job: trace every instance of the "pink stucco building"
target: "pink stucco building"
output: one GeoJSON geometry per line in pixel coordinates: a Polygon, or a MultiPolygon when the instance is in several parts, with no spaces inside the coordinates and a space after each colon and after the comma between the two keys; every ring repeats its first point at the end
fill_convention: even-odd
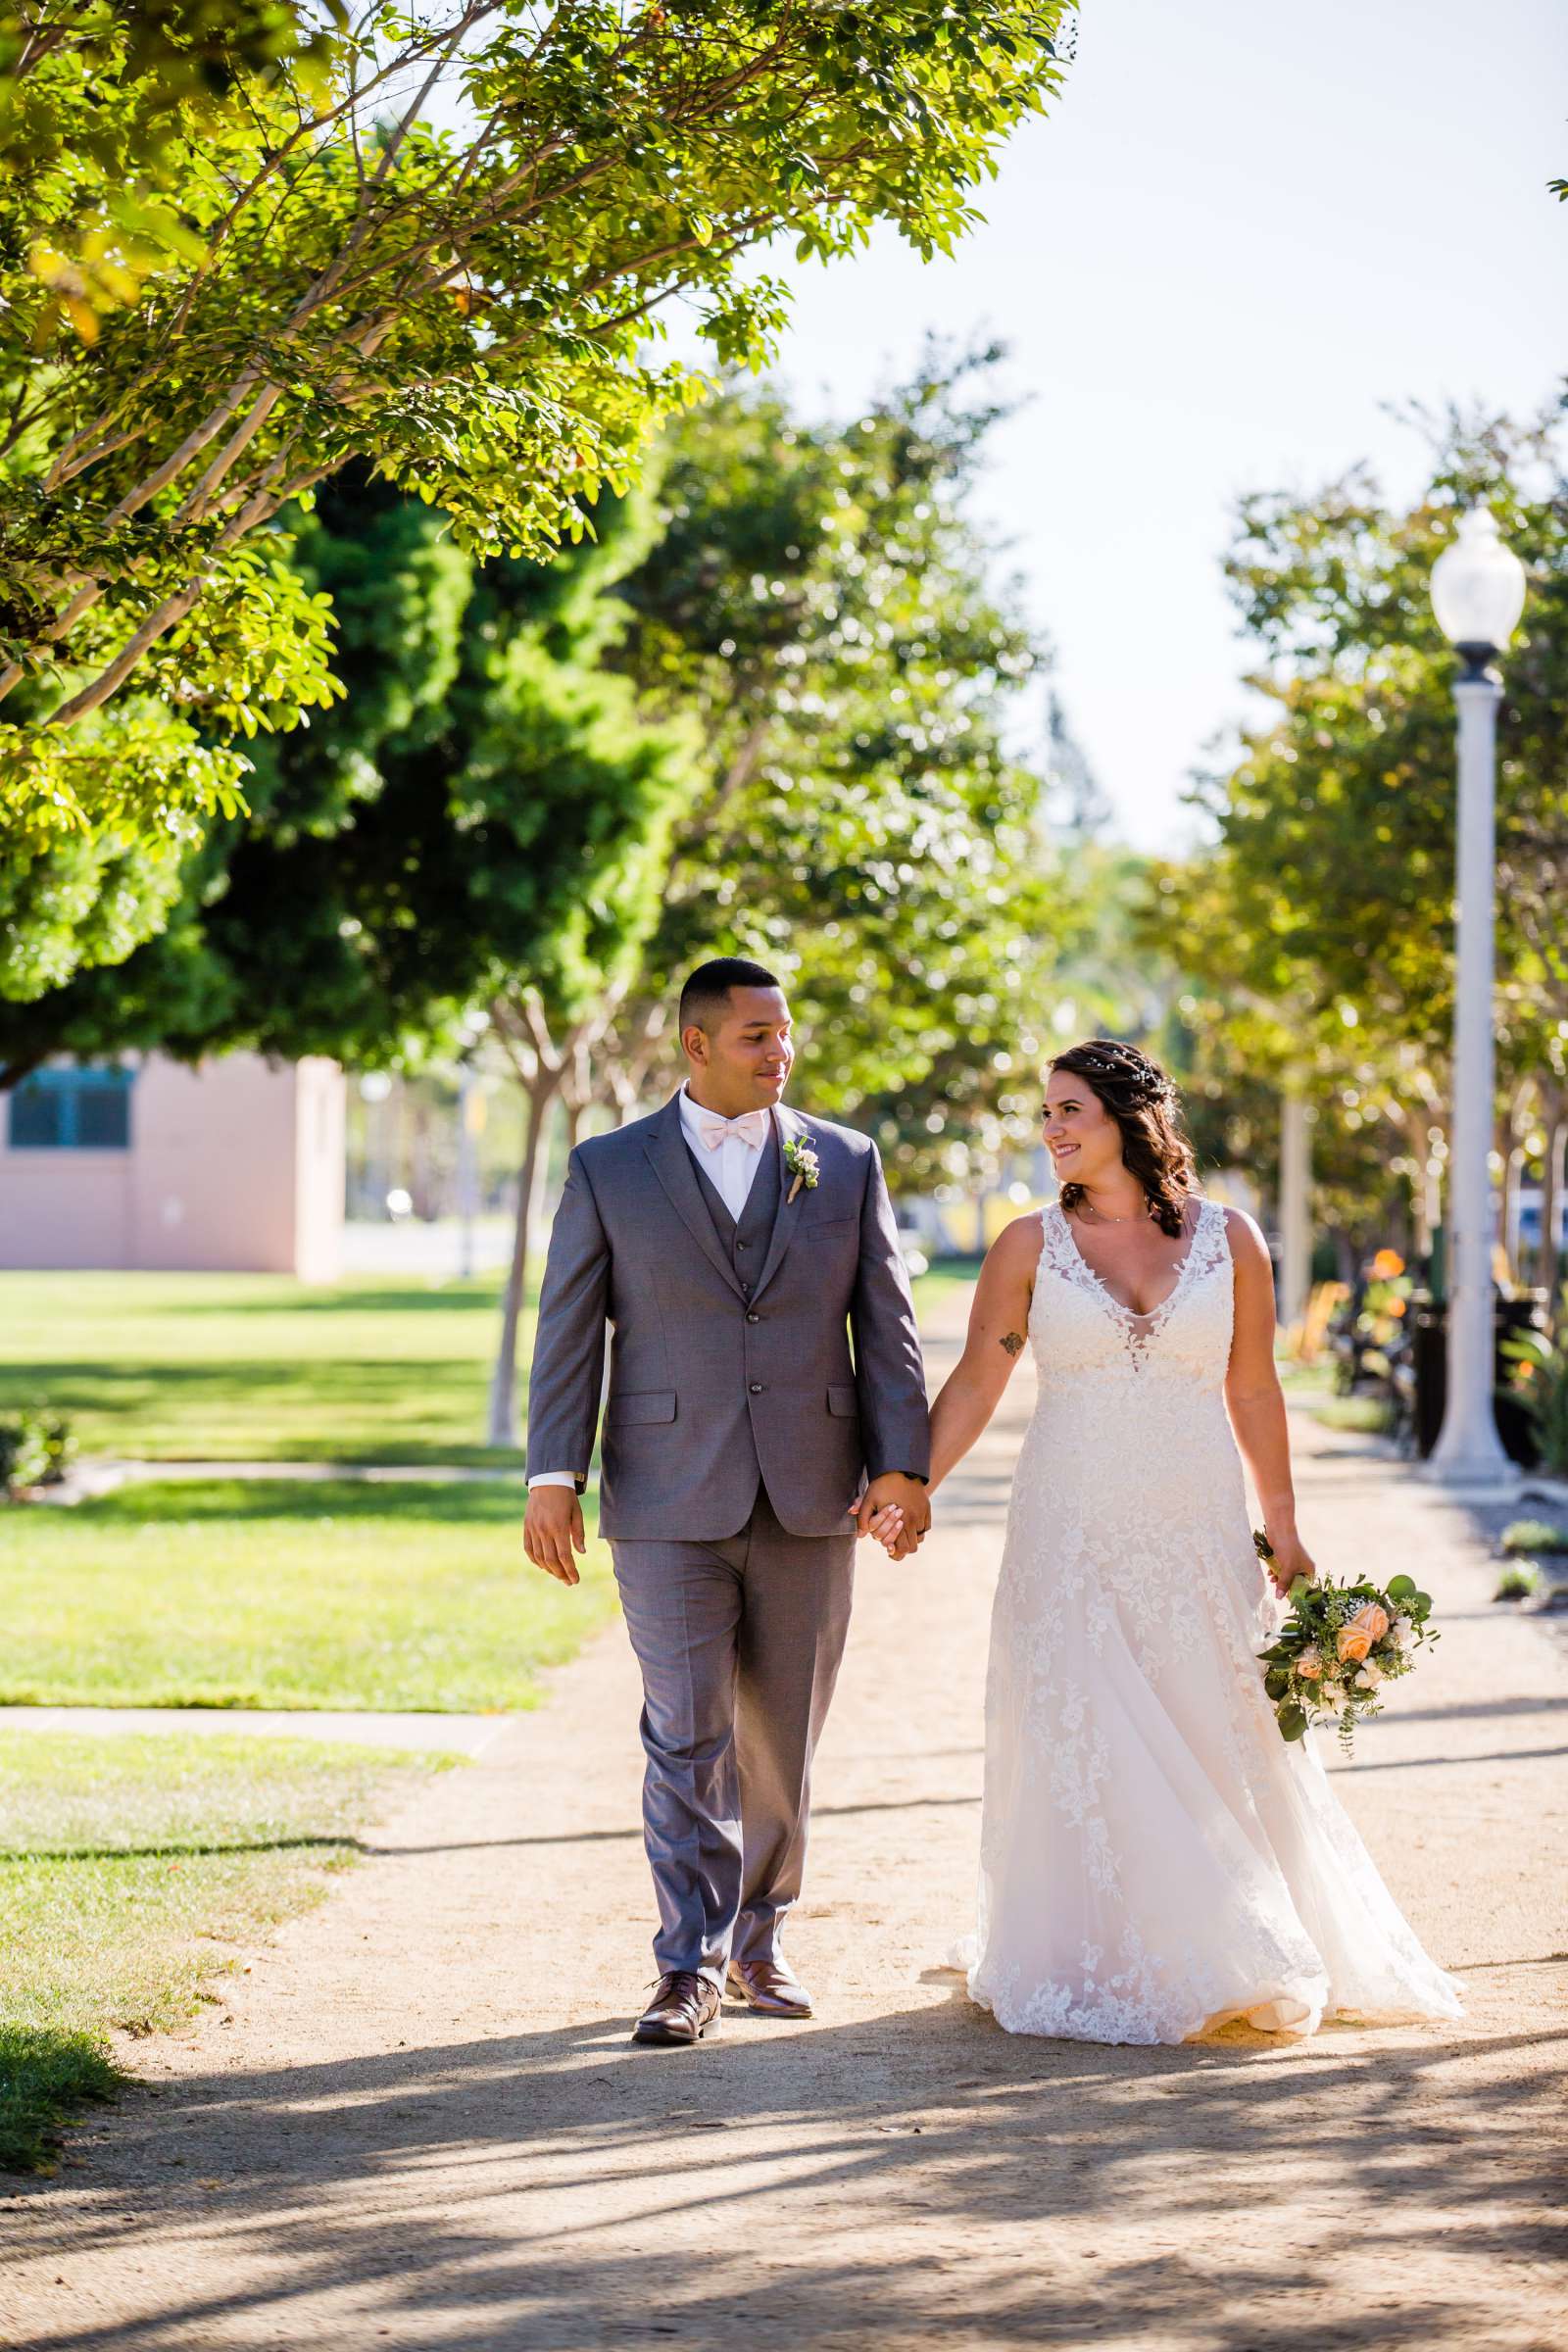
{"type": "Polygon", "coordinates": [[[114,1068],[51,1065],[0,1101],[0,1267],[270,1271],[325,1282],[340,1272],[345,1162],[345,1088],[340,1066],[320,1057],[286,1063],[236,1053],[190,1068],[159,1055],[130,1056],[114,1068]]]}

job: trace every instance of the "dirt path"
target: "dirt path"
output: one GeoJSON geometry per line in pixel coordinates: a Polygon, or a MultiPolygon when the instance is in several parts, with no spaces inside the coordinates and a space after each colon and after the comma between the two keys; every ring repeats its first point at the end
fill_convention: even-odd
{"type": "Polygon", "coordinates": [[[816,2022],[794,2029],[737,2015],[698,2053],[634,2052],[625,2035],[649,1968],[633,1669],[617,1630],[559,1678],[553,1703],[420,1796],[327,1905],[284,1932],[197,2031],[135,2053],[151,2085],[79,2140],[66,2172],[0,2200],[0,2337],[18,2346],[439,2348],[493,2352],[675,2341],[708,2352],[777,2346],[1169,2345],[1258,2352],[1358,2346],[1553,2348],[1568,2334],[1561,2224],[1568,1962],[1568,1652],[1544,1630],[1489,1604],[1493,1574],[1465,1519],[1400,1471],[1302,1425],[1304,1526],[1324,1560],[1419,1561],[1448,1636],[1349,1774],[1349,1804],[1421,1936],[1470,1985],[1466,2023],[1441,2032],[1331,2030],[1304,2046],[1250,2039],[1157,2053],[1011,2039],[971,2009],[938,1962],[968,1912],[975,1852],[985,1628],[1012,1452],[1029,1395],[1021,1374],[1005,1419],[946,1496],[941,1531],[905,1571],[864,1550],[852,1650],[819,1767],[813,1870],[791,1948],[821,2003],[816,2022]]]}

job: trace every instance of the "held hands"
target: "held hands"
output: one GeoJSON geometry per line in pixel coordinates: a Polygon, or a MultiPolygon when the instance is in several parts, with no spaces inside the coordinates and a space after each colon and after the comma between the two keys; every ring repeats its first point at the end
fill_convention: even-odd
{"type": "Polygon", "coordinates": [[[531,1562],[570,1588],[581,1581],[572,1553],[583,1554],[587,1548],[580,1497],[569,1488],[552,1485],[529,1489],[523,1530],[524,1548],[531,1562]]]}
{"type": "Polygon", "coordinates": [[[895,1561],[904,1559],[918,1547],[931,1524],[931,1507],[928,1490],[920,1480],[887,1472],[869,1485],[856,1514],[858,1535],[871,1536],[881,1543],[895,1561]]]}

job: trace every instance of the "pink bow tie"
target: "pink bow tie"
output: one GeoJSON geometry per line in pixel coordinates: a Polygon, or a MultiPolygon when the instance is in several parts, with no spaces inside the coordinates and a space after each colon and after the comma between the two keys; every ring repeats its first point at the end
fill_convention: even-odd
{"type": "Polygon", "coordinates": [[[698,1122],[699,1132],[705,1147],[711,1152],[717,1150],[728,1136],[738,1137],[750,1150],[760,1149],[768,1130],[768,1113],[764,1110],[755,1110],[728,1121],[714,1114],[701,1113],[698,1122]]]}

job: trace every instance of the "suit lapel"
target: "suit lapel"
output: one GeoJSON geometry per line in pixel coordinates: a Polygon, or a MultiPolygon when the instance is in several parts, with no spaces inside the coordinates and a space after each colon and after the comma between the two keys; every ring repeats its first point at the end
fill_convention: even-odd
{"type": "Polygon", "coordinates": [[[745,1296],[733,1265],[727,1258],[700,1189],[700,1181],[685,1140],[677,1094],[660,1114],[645,1143],[646,1153],[664,1192],[706,1256],[740,1298],[745,1296]]]}
{"type": "Polygon", "coordinates": [[[754,1300],[759,1298],[777,1270],[798,1228],[807,1189],[803,1184],[792,1203],[788,1197],[795,1181],[782,1157],[785,1145],[794,1140],[805,1140],[807,1132],[804,1123],[793,1113],[781,1107],[774,1112],[774,1133],[771,1148],[779,1156],[780,1191],[778,1207],[766,1255],[753,1294],[754,1300]]]}

